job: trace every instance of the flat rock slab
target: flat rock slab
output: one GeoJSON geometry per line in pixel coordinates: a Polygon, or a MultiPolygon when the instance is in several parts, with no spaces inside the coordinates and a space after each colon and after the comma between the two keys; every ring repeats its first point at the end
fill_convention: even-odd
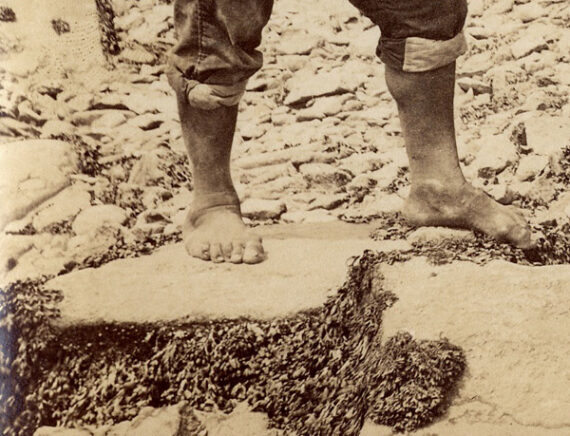
{"type": "Polygon", "coordinates": [[[428,434],[511,434],[498,429],[480,432],[473,426],[473,431],[452,433],[453,424],[516,424],[534,429],[535,434],[570,434],[570,297],[570,266],[527,267],[496,260],[483,267],[466,261],[442,266],[431,266],[423,259],[417,258],[405,263],[379,267],[386,278],[385,288],[394,291],[400,300],[383,315],[384,339],[401,330],[410,331],[416,339],[435,339],[443,335],[466,351],[468,371],[459,395],[444,422],[429,428],[428,434]]]}
{"type": "Polygon", "coordinates": [[[257,265],[214,264],[189,257],[182,244],[163,247],[151,255],[114,261],[94,269],[85,269],[58,277],[46,283],[46,288],[62,291],[64,299],[60,304],[62,325],[123,322],[141,323],[180,320],[231,319],[242,318],[269,319],[290,315],[303,310],[320,307],[331,293],[335,293],[345,280],[349,258],[363,253],[365,249],[388,250],[396,248],[394,243],[357,239],[331,240],[293,239],[266,239],[264,244],[268,255],[265,261],[257,265]]]}
{"type": "Polygon", "coordinates": [[[0,229],[4,228],[6,224],[13,220],[21,218],[39,204],[57,193],[70,183],[69,177],[76,169],[77,160],[72,145],[63,141],[49,140],[24,140],[3,144],[0,148],[0,196],[2,200],[0,207],[0,229]]]}

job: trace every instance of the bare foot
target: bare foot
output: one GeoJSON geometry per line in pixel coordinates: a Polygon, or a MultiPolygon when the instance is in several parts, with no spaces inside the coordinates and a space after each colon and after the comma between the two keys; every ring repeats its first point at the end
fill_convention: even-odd
{"type": "Polygon", "coordinates": [[[255,264],[265,259],[261,238],[248,230],[242,220],[238,206],[217,206],[197,212],[192,210],[188,216],[184,229],[184,238],[186,249],[191,256],[215,262],[225,262],[255,264]]]}
{"type": "Polygon", "coordinates": [[[419,226],[439,226],[464,228],[481,231],[499,241],[506,242],[520,248],[527,249],[532,247],[530,230],[524,218],[515,209],[499,204],[483,192],[466,183],[458,187],[449,188],[436,181],[430,181],[413,187],[404,207],[403,215],[411,224],[419,226]]]}

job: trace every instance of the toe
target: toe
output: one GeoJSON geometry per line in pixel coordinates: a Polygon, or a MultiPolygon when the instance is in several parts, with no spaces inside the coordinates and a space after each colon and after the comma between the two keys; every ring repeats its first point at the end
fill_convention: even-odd
{"type": "Polygon", "coordinates": [[[243,263],[253,264],[261,262],[264,258],[264,252],[262,244],[261,238],[255,238],[246,242],[243,255],[243,263]]]}
{"type": "Polygon", "coordinates": [[[213,243],[211,244],[210,245],[210,257],[212,261],[212,262],[219,263],[224,262],[224,256],[222,251],[221,244],[217,243],[213,243]]]}
{"type": "Polygon", "coordinates": [[[207,261],[210,260],[210,244],[205,242],[195,242],[193,243],[189,243],[187,246],[190,255],[197,258],[207,261]]]}
{"type": "Polygon", "coordinates": [[[244,244],[242,243],[235,242],[232,247],[232,251],[231,255],[230,260],[233,263],[242,263],[244,254],[244,244]]]}
{"type": "Polygon", "coordinates": [[[232,252],[233,245],[232,242],[228,242],[230,243],[225,243],[221,244],[222,256],[223,254],[224,259],[226,262],[231,260],[232,252]]]}
{"type": "Polygon", "coordinates": [[[529,249],[533,247],[533,243],[530,230],[525,226],[517,226],[511,233],[509,238],[514,245],[519,248],[523,249],[529,249]]]}

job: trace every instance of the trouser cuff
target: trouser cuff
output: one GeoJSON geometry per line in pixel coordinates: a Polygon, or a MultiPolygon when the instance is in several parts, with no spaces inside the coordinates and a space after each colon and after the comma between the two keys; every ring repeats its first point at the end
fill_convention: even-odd
{"type": "Polygon", "coordinates": [[[380,42],[379,51],[379,56],[385,64],[395,69],[407,72],[423,72],[437,69],[452,63],[467,50],[467,43],[463,32],[460,32],[453,38],[446,40],[435,40],[418,37],[410,37],[403,39],[396,39],[382,38],[380,42]]]}

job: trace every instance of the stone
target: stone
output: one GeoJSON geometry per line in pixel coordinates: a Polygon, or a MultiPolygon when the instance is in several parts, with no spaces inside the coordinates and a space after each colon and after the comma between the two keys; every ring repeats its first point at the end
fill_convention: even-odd
{"type": "Polygon", "coordinates": [[[252,412],[246,403],[239,403],[230,414],[212,413],[206,414],[202,413],[198,415],[201,422],[205,428],[208,436],[234,436],[240,434],[246,436],[278,436],[280,432],[269,429],[269,421],[266,414],[258,412],[252,412]]]}
{"type": "Polygon", "coordinates": [[[75,128],[71,123],[65,121],[57,120],[49,120],[41,127],[41,137],[45,139],[49,139],[53,137],[64,135],[73,135],[75,128]]]}
{"type": "Polygon", "coordinates": [[[303,29],[287,29],[282,33],[280,43],[276,46],[278,53],[286,55],[305,55],[309,53],[320,45],[321,41],[320,37],[303,29]]]}
{"type": "Polygon", "coordinates": [[[33,235],[22,235],[0,234],[0,276],[2,276],[17,265],[18,259],[26,252],[33,248],[35,239],[33,235]]]}
{"type": "Polygon", "coordinates": [[[564,192],[554,201],[548,204],[548,208],[544,210],[536,212],[536,221],[540,224],[556,221],[558,223],[562,223],[570,221],[570,215],[567,213],[570,212],[570,192],[564,192]]]}
{"type": "Polygon", "coordinates": [[[528,119],[524,124],[527,143],[534,153],[541,155],[552,157],[557,157],[566,146],[570,145],[570,117],[542,116],[528,119]]]}
{"type": "MultiPolygon", "coordinates": [[[[65,324],[89,324],[103,322],[153,322],[183,319],[190,320],[240,318],[271,319],[296,313],[300,311],[321,306],[342,284],[346,274],[346,260],[351,256],[360,254],[366,249],[382,249],[390,244],[362,239],[341,239],[328,240],[288,237],[284,240],[267,237],[263,239],[267,258],[257,265],[214,264],[190,257],[182,244],[164,246],[151,255],[113,261],[94,269],[88,268],[57,277],[45,284],[46,289],[60,289],[64,299],[59,305],[62,317],[58,322],[65,324]]],[[[316,229],[312,234],[320,234],[316,229]]]]}
{"type": "Polygon", "coordinates": [[[528,181],[534,179],[538,175],[545,170],[549,163],[549,159],[547,156],[531,154],[524,157],[520,159],[516,173],[516,177],[521,181],[528,181]]]}
{"type": "Polygon", "coordinates": [[[385,162],[391,162],[395,164],[399,168],[409,168],[409,161],[407,153],[405,147],[395,147],[381,154],[382,158],[385,162]]]}
{"type": "Polygon", "coordinates": [[[146,113],[156,113],[167,114],[175,119],[178,119],[178,112],[176,98],[173,96],[164,94],[163,92],[157,91],[145,90],[144,92],[140,91],[126,96],[122,96],[122,103],[135,113],[140,115],[146,113]]]}
{"type": "Polygon", "coordinates": [[[152,64],[155,60],[155,56],[151,53],[145,49],[141,47],[135,48],[126,48],[122,50],[118,58],[123,61],[128,63],[139,64],[152,64]]]}
{"type": "MultiPolygon", "coordinates": [[[[93,95],[89,93],[81,93],[76,95],[66,102],[67,107],[74,112],[82,112],[87,111],[90,109],[94,99],[93,95]]],[[[57,101],[60,102],[65,98],[65,93],[60,93],[57,98],[57,101]]]]}
{"type": "MultiPolygon", "coordinates": [[[[493,58],[493,53],[486,51],[471,56],[464,59],[460,58],[463,61],[459,64],[458,73],[459,76],[463,76],[472,77],[476,75],[480,75],[485,73],[494,65],[493,58]]],[[[462,89],[466,90],[470,88],[469,83],[471,82],[463,82],[463,86],[460,85],[462,89]]]]}
{"type": "Polygon", "coordinates": [[[544,39],[540,38],[533,34],[526,34],[520,38],[510,45],[510,48],[512,55],[515,59],[519,59],[524,57],[534,52],[539,52],[543,50],[548,49],[548,45],[545,43],[544,39]]]}
{"type": "Polygon", "coordinates": [[[516,148],[507,135],[504,134],[481,138],[480,143],[480,148],[472,164],[477,169],[479,177],[488,179],[493,177],[503,171],[508,166],[512,165],[518,162],[518,156],[516,148]]]}
{"type": "Polygon", "coordinates": [[[114,227],[123,224],[129,216],[125,210],[118,206],[110,204],[104,204],[89,207],[78,214],[74,221],[73,220],[72,228],[76,235],[86,234],[95,229],[106,226],[114,227]]]}
{"type": "Polygon", "coordinates": [[[307,181],[313,184],[322,185],[341,186],[346,184],[353,178],[351,174],[330,164],[320,163],[308,163],[300,165],[299,169],[300,172],[307,181]]]}
{"type": "Polygon", "coordinates": [[[356,175],[376,170],[381,167],[382,163],[382,158],[379,153],[369,152],[364,153],[355,153],[345,158],[340,161],[340,167],[351,172],[352,174],[356,175]]]}
{"type": "Polygon", "coordinates": [[[287,223],[327,223],[331,222],[338,221],[338,217],[332,214],[328,210],[322,209],[313,209],[309,211],[299,211],[287,212],[283,214],[280,218],[282,222],[287,223]]]}
{"type": "Polygon", "coordinates": [[[123,111],[109,110],[109,111],[91,123],[91,127],[96,128],[104,128],[111,129],[119,126],[125,123],[127,119],[127,117],[123,111]]]}
{"type": "Polygon", "coordinates": [[[420,227],[410,233],[407,237],[407,241],[412,244],[432,243],[437,244],[450,240],[455,241],[475,241],[475,236],[472,231],[468,230],[455,229],[443,227],[420,227]]]}
{"type": "Polygon", "coordinates": [[[134,235],[139,239],[143,239],[150,234],[162,233],[167,225],[171,223],[168,211],[157,209],[148,209],[138,214],[135,224],[131,230],[134,235]]]}
{"type": "Polygon", "coordinates": [[[510,185],[503,181],[502,183],[490,184],[483,186],[482,189],[489,195],[498,202],[505,205],[511,204],[514,201],[515,197],[514,193],[510,185]]]}
{"type": "Polygon", "coordinates": [[[129,184],[144,186],[151,186],[161,179],[165,177],[165,175],[160,169],[159,165],[161,161],[158,152],[149,152],[142,155],[140,159],[134,164],[131,170],[128,181],[129,184]]]}
{"type": "Polygon", "coordinates": [[[368,174],[376,183],[376,187],[379,189],[385,189],[398,179],[397,178],[400,171],[399,167],[393,163],[391,163],[383,166],[379,169],[368,174]]]}
{"type": "Polygon", "coordinates": [[[482,16],[485,9],[485,1],[483,0],[472,0],[469,2],[469,6],[468,10],[471,16],[482,16]]]}
{"type": "MultiPolygon", "coordinates": [[[[534,436],[538,435],[545,436],[560,436],[560,429],[547,427],[542,425],[522,425],[518,423],[511,418],[503,418],[503,422],[473,422],[476,420],[475,415],[480,416],[484,414],[489,414],[492,405],[477,405],[473,401],[462,407],[453,408],[450,412],[446,413],[446,418],[424,428],[419,429],[413,432],[413,436],[451,436],[466,435],[489,436],[534,436]],[[465,412],[464,416],[461,415],[465,412]]],[[[370,421],[366,421],[359,436],[394,436],[391,426],[380,426],[375,424],[370,421]]]]}
{"type": "Polygon", "coordinates": [[[522,5],[517,6],[515,10],[515,14],[517,18],[526,23],[537,19],[544,16],[548,15],[548,11],[545,7],[540,4],[533,2],[529,2],[529,3],[522,5]]]}
{"type": "Polygon", "coordinates": [[[26,140],[3,144],[0,148],[0,160],[2,167],[0,174],[0,196],[2,200],[0,208],[0,229],[4,228],[9,222],[23,217],[38,205],[60,191],[69,184],[71,174],[76,171],[77,160],[74,152],[73,145],[62,141],[48,140],[26,140]]]}
{"type": "Polygon", "coordinates": [[[27,100],[23,100],[18,106],[18,119],[23,122],[35,124],[41,124],[46,121],[46,118],[35,111],[31,103],[27,100]]]}
{"type": "Polygon", "coordinates": [[[488,15],[493,15],[504,14],[512,10],[514,5],[514,0],[499,0],[495,2],[494,2],[490,8],[486,11],[488,15]]]}
{"type": "Polygon", "coordinates": [[[468,77],[465,77],[457,79],[457,85],[463,90],[468,92],[471,88],[475,94],[488,94],[492,92],[492,86],[480,80],[468,77]]]}
{"type": "Polygon", "coordinates": [[[56,195],[39,206],[32,219],[32,223],[35,229],[39,231],[51,225],[62,222],[74,217],[81,211],[91,206],[91,195],[87,191],[76,184],[64,189],[56,195]]]}
{"type": "Polygon", "coordinates": [[[308,210],[317,209],[322,209],[331,210],[336,208],[348,200],[348,196],[345,194],[323,194],[318,196],[313,200],[309,204],[308,210]]]}
{"type": "Polygon", "coordinates": [[[87,426],[80,428],[69,429],[61,427],[53,427],[43,426],[36,430],[34,436],[136,436],[176,436],[181,434],[190,435],[206,434],[210,436],[232,436],[238,434],[243,434],[249,436],[278,436],[277,431],[268,429],[269,423],[267,415],[259,412],[252,412],[246,403],[238,403],[232,412],[227,414],[218,411],[212,412],[203,412],[191,409],[184,401],[175,405],[158,408],[148,407],[143,408],[135,418],[112,425],[107,425],[99,427],[87,426]]]}
{"type": "MultiPolygon", "coordinates": [[[[570,280],[570,266],[523,266],[496,259],[483,267],[470,262],[460,262],[439,266],[431,266],[423,259],[417,258],[408,262],[392,265],[379,265],[379,271],[385,276],[385,288],[394,292],[399,300],[383,317],[383,337],[387,339],[399,331],[409,331],[418,340],[446,337],[465,351],[469,369],[456,399],[448,413],[451,423],[457,418],[469,422],[515,422],[523,426],[534,427],[535,434],[543,434],[542,429],[558,429],[551,434],[561,434],[560,429],[568,425],[568,406],[570,395],[567,385],[570,328],[566,315],[570,309],[567,291],[570,280]]],[[[459,434],[520,434],[496,432],[454,433],[459,434]]],[[[437,424],[430,433],[436,432],[437,424]]]]}
{"type": "Polygon", "coordinates": [[[247,122],[245,123],[240,123],[238,129],[239,129],[239,133],[244,140],[257,139],[264,135],[268,129],[264,126],[253,122],[247,122]]]}
{"type": "Polygon", "coordinates": [[[301,71],[286,82],[286,88],[290,91],[284,101],[285,105],[299,105],[304,103],[313,98],[341,94],[352,91],[356,88],[343,76],[337,72],[317,73],[305,71],[301,71]]]}
{"type": "Polygon", "coordinates": [[[65,254],[74,261],[79,263],[91,256],[101,255],[105,253],[120,239],[127,241],[133,240],[131,233],[126,231],[124,227],[108,223],[101,226],[95,227],[75,236],[71,237],[67,243],[65,254]]]}
{"type": "Polygon", "coordinates": [[[27,246],[25,250],[20,252],[15,260],[18,262],[11,262],[13,268],[9,269],[5,274],[0,274],[0,287],[18,280],[36,279],[46,275],[56,275],[63,269],[65,264],[71,260],[71,256],[67,248],[67,243],[69,239],[69,235],[54,235],[47,233],[35,235],[32,240],[33,246],[27,246]]]}
{"type": "Polygon", "coordinates": [[[298,112],[296,116],[297,121],[306,121],[314,119],[322,119],[328,116],[333,116],[342,111],[344,102],[347,98],[347,93],[342,95],[329,97],[321,97],[315,100],[315,103],[311,106],[298,112]]]}
{"type": "Polygon", "coordinates": [[[261,220],[265,220],[276,219],[287,210],[285,203],[279,200],[252,199],[248,199],[242,202],[241,207],[242,215],[247,218],[261,220]]]}
{"type": "Polygon", "coordinates": [[[376,181],[368,174],[359,174],[350,181],[344,188],[350,192],[368,191],[376,186],[376,181]]]}
{"type": "Polygon", "coordinates": [[[357,218],[363,218],[367,219],[376,217],[386,213],[391,213],[400,212],[404,204],[404,200],[396,194],[381,193],[381,192],[374,195],[369,195],[359,204],[355,206],[347,212],[347,216],[357,218]]]}
{"type": "Polygon", "coordinates": [[[6,72],[14,76],[24,78],[29,76],[36,72],[40,66],[40,62],[41,56],[35,56],[29,53],[23,53],[19,55],[8,60],[3,60],[1,65],[1,69],[6,72]]]}
{"type": "Polygon", "coordinates": [[[103,109],[101,110],[88,110],[74,113],[71,117],[71,122],[76,126],[110,127],[114,127],[113,124],[117,122],[118,118],[120,123],[123,123],[129,111],[109,110],[103,109]],[[99,119],[103,120],[98,124],[99,119]]]}

